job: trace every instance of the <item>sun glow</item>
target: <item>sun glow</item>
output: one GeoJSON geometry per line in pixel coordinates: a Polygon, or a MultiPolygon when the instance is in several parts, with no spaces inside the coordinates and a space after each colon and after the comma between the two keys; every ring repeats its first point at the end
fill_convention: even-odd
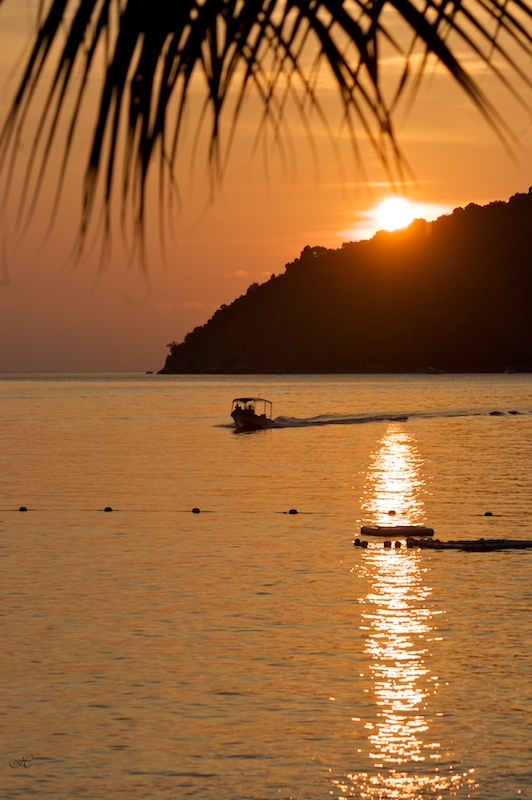
{"type": "Polygon", "coordinates": [[[377,218],[380,226],[384,229],[390,231],[406,227],[411,224],[414,218],[414,211],[410,202],[405,197],[394,196],[383,201],[379,206],[377,210],[377,218]]]}
{"type": "MultiPolygon", "coordinates": [[[[354,225],[339,232],[343,241],[358,241],[372,238],[378,232],[382,230],[393,230],[403,227],[407,227],[414,219],[429,222],[433,221],[444,215],[452,214],[453,209],[449,206],[426,202],[418,202],[396,195],[390,195],[380,202],[364,211],[358,212],[358,218],[354,225]],[[400,214],[396,215],[399,210],[400,214]]],[[[352,215],[351,211],[347,212],[352,215]]]]}

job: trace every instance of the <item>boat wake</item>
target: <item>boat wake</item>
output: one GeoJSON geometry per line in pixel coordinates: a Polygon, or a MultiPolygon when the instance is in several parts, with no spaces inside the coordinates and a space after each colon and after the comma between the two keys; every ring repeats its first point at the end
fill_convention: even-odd
{"type": "Polygon", "coordinates": [[[284,417],[278,417],[273,420],[271,427],[282,428],[305,427],[311,427],[331,425],[350,425],[384,421],[399,422],[406,422],[409,416],[405,415],[386,414],[370,415],[366,414],[348,415],[332,414],[330,413],[308,418],[284,417]]]}
{"type": "Polygon", "coordinates": [[[419,412],[399,413],[366,414],[346,415],[328,413],[308,418],[286,417],[281,416],[274,419],[269,427],[280,428],[313,427],[331,425],[351,425],[382,422],[405,422],[411,419],[430,419],[464,417],[482,417],[493,416],[497,417],[529,415],[532,411],[523,411],[477,410],[440,410],[419,412]]]}

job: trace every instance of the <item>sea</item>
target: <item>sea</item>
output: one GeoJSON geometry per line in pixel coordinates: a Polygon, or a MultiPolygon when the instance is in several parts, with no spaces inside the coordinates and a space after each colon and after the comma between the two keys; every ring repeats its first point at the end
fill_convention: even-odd
{"type": "Polygon", "coordinates": [[[438,540],[532,539],[532,375],[388,375],[178,376],[143,374],[4,374],[0,376],[0,593],[0,798],[194,800],[419,800],[532,798],[532,549],[477,552],[408,548],[404,538],[361,538],[362,525],[427,525],[438,540]],[[273,428],[236,434],[230,415],[232,399],[253,394],[273,401],[273,428]]]}

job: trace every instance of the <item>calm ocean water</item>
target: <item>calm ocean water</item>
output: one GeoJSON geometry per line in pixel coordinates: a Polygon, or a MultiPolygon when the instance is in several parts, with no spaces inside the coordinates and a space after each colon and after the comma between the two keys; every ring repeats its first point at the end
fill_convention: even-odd
{"type": "Polygon", "coordinates": [[[389,521],[430,524],[439,539],[531,538],[532,376],[284,376],[4,375],[0,377],[1,470],[0,509],[1,629],[0,798],[272,800],[475,798],[482,800],[532,797],[532,550],[480,553],[385,550],[381,541],[371,541],[367,550],[352,547],[362,524],[389,521]],[[228,423],[232,397],[254,393],[272,399],[279,428],[236,436],[228,423]]]}

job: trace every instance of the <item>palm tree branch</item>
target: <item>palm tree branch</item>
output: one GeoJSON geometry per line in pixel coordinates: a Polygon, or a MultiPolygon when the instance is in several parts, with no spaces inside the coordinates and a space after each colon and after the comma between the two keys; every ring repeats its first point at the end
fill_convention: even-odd
{"type": "MultiPolygon", "coordinates": [[[[328,122],[318,100],[320,64],[325,64],[339,91],[345,122],[357,153],[357,129],[362,128],[390,175],[392,166],[388,150],[400,174],[403,162],[393,130],[392,113],[408,85],[412,96],[418,91],[430,53],[444,66],[502,140],[507,142],[512,132],[467,69],[454,37],[477,59],[484,63],[512,96],[529,108],[506,70],[532,89],[530,73],[517,56],[532,59],[532,9],[527,0],[428,0],[423,6],[415,0],[354,0],[349,6],[339,0],[106,0],[80,0],[68,28],[27,162],[20,201],[23,210],[39,153],[43,153],[29,205],[30,218],[42,185],[75,69],[86,49],[84,63],[70,117],[54,209],[58,202],[97,51],[102,45],[109,48],[84,180],[81,237],[83,243],[94,206],[99,174],[103,172],[103,199],[108,229],[120,136],[125,129],[122,182],[122,225],[129,197],[137,229],[141,231],[145,213],[145,185],[156,148],[160,151],[160,187],[167,172],[175,189],[175,172],[185,113],[196,74],[205,80],[205,101],[200,112],[194,149],[198,146],[200,133],[209,117],[208,156],[213,181],[222,179],[248,93],[255,92],[263,106],[258,135],[271,128],[276,146],[282,147],[282,134],[289,135],[287,105],[294,102],[313,148],[313,132],[307,109],[313,109],[329,131],[328,122]],[[381,84],[382,61],[381,47],[386,42],[405,62],[389,100],[381,84]],[[391,11],[412,31],[409,46],[404,48],[388,15],[391,11]],[[226,147],[221,150],[221,124],[231,98],[232,112],[226,147]],[[424,52],[412,78],[411,61],[420,43],[424,52]],[[173,130],[169,131],[169,110],[174,102],[173,130]],[[309,62],[312,47],[318,50],[309,62]]],[[[23,130],[61,28],[75,0],[52,0],[46,12],[40,4],[38,33],[0,135],[0,167],[7,171],[4,199],[12,189],[13,171],[23,130]]]]}

